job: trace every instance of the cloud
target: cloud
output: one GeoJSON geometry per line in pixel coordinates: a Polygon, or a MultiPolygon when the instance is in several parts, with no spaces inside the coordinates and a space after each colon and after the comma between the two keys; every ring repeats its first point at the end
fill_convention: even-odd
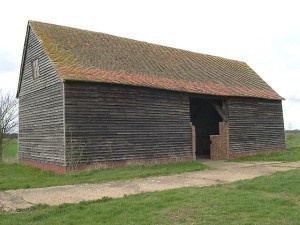
{"type": "MultiPolygon", "coordinates": [[[[300,94],[298,93],[297,93],[294,95],[289,97],[288,100],[299,103],[300,105],[300,94]]],[[[300,111],[299,112],[300,114],[300,111]]]]}

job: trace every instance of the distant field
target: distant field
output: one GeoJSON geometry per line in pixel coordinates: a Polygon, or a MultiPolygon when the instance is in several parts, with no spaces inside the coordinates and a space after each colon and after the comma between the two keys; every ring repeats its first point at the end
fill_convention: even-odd
{"type": "Polygon", "coordinates": [[[4,148],[3,155],[3,159],[5,163],[13,163],[17,162],[17,156],[18,144],[18,140],[16,139],[11,139],[13,140],[8,140],[4,141],[3,150],[4,148]]]}
{"type": "Polygon", "coordinates": [[[291,132],[287,133],[286,134],[286,140],[288,148],[300,147],[300,132],[290,133],[291,132]]]}

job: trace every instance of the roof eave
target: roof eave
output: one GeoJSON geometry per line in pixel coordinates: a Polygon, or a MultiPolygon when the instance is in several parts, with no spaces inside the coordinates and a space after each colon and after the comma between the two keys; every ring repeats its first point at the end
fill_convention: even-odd
{"type": "MultiPolygon", "coordinates": [[[[256,96],[246,95],[220,95],[211,93],[207,93],[191,92],[182,90],[178,90],[170,88],[155,87],[151,86],[143,85],[138,85],[130,84],[130,86],[142,87],[147,88],[157,89],[171,91],[178,92],[182,92],[191,94],[202,95],[206,95],[222,97],[234,97],[249,98],[253,98],[271,100],[275,100],[280,101],[285,100],[284,98],[280,96],[277,92],[274,91],[275,94],[276,92],[277,97],[256,96]]],[[[119,83],[99,81],[86,80],[82,79],[77,79],[61,78],[62,80],[62,82],[69,82],[67,81],[74,82],[93,83],[114,84],[117,85],[124,85],[128,86],[128,84],[119,83]]]]}

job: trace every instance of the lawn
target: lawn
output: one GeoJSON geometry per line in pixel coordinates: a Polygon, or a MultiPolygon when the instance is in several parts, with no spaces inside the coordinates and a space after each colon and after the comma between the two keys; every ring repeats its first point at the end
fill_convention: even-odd
{"type": "Polygon", "coordinates": [[[98,170],[89,170],[77,172],[73,172],[66,174],[57,174],[53,172],[41,170],[37,168],[33,168],[19,163],[0,163],[0,190],[27,188],[42,187],[84,183],[98,183],[119,180],[123,180],[148,177],[153,176],[175,174],[186,172],[205,170],[208,167],[198,162],[174,162],[174,163],[143,165],[134,165],[117,168],[110,168],[98,170]]]}
{"type": "MultiPolygon", "coordinates": [[[[147,177],[152,176],[165,175],[202,170],[206,168],[204,165],[197,162],[185,162],[139,166],[128,166],[120,168],[114,168],[99,170],[93,170],[77,172],[73,172],[68,174],[56,174],[52,172],[44,171],[24,165],[16,163],[11,163],[16,161],[17,147],[17,140],[11,140],[13,141],[6,142],[3,156],[6,163],[0,163],[0,190],[16,189],[23,188],[43,187],[61,185],[84,183],[97,183],[118,180],[122,180],[147,177]]],[[[288,152],[273,153],[261,155],[245,157],[231,160],[232,161],[289,161],[300,161],[300,133],[287,133],[286,137],[288,148],[288,152]]]]}
{"type": "Polygon", "coordinates": [[[4,149],[3,154],[3,158],[4,162],[9,163],[13,163],[17,162],[17,158],[18,140],[16,139],[11,139],[13,140],[8,140],[4,141],[3,148],[4,149]]]}
{"type": "Polygon", "coordinates": [[[300,218],[300,169],[284,172],[279,172],[269,176],[256,178],[252,180],[241,181],[229,184],[203,188],[184,188],[158,192],[126,196],[123,198],[115,199],[105,198],[101,200],[79,203],[81,204],[65,204],[57,207],[39,206],[31,211],[26,211],[18,213],[0,213],[0,220],[2,225],[11,224],[41,224],[45,225],[50,224],[121,224],[137,224],[141,225],[152,224],[188,224],[221,225],[227,224],[238,225],[255,224],[260,225],[271,225],[275,224],[286,225],[299,224],[300,218]]]}
{"type": "Polygon", "coordinates": [[[135,165],[116,168],[110,168],[99,170],[89,170],[77,172],[73,172],[66,174],[58,174],[48,171],[44,171],[39,169],[16,163],[14,164],[8,164],[0,163],[0,174],[4,174],[0,178],[0,190],[16,189],[23,188],[43,187],[52,186],[85,183],[97,183],[118,180],[123,180],[148,177],[153,176],[175,174],[186,172],[205,170],[208,167],[198,162],[176,162],[174,163],[143,165],[135,165]]]}
{"type": "Polygon", "coordinates": [[[286,133],[286,139],[287,149],[289,149],[285,152],[281,152],[271,153],[259,155],[248,156],[234,159],[229,160],[232,161],[236,162],[249,161],[284,161],[291,162],[300,161],[300,132],[296,132],[298,133],[286,133]]]}

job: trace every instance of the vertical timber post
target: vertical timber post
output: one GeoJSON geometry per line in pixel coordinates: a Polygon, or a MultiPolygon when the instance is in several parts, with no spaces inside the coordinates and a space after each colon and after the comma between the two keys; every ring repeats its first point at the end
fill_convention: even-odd
{"type": "Polygon", "coordinates": [[[192,153],[193,159],[195,162],[196,158],[196,136],[195,127],[191,122],[190,125],[191,123],[192,133],[192,153]]]}

